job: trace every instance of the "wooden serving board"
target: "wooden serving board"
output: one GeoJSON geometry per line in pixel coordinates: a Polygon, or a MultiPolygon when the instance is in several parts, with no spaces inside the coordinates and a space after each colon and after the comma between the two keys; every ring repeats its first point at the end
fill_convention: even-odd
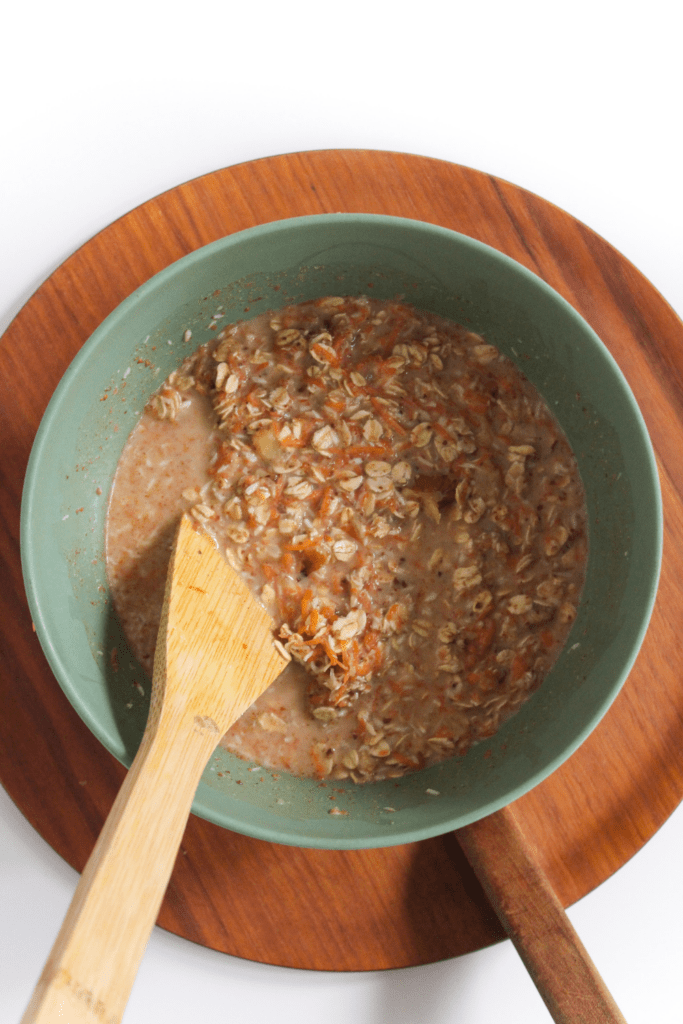
{"type": "MultiPolygon", "coordinates": [[[[32,628],[22,582],[19,547],[19,516],[22,482],[31,445],[46,404],[70,360],[105,316],[148,277],[197,247],[238,230],[290,216],[345,211],[384,213],[432,222],[471,235],[510,255],[546,280],[583,314],[612,352],[629,381],[645,417],[659,459],[665,514],[664,562],[658,599],[645,644],[624,689],[598,728],[565,765],[515,805],[518,820],[538,851],[540,862],[565,907],[591,891],[641,848],[677,806],[683,795],[683,698],[678,661],[683,565],[683,325],[651,284],[604,240],[563,211],[527,191],[472,169],[417,156],[373,151],[320,151],[267,158],[208,174],[152,199],[100,232],[53,273],[21,311],[0,342],[0,558],[3,572],[0,600],[0,780],[32,825],[76,869],[84,867],[125,771],[95,740],[69,705],[49,669],[32,628]]],[[[159,919],[160,926],[212,948],[255,961],[317,970],[371,970],[427,963],[478,949],[503,937],[502,930],[452,835],[388,849],[346,852],[295,849],[246,838],[192,816],[159,919]]]]}

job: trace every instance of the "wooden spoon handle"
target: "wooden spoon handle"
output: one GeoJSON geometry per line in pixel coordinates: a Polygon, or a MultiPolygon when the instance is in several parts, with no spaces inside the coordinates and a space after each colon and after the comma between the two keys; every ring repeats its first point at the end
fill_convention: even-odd
{"type": "Polygon", "coordinates": [[[458,830],[455,834],[500,920],[517,950],[556,1024],[627,1024],[540,867],[535,852],[520,828],[512,809],[507,807],[487,817],[458,830]]]}
{"type": "Polygon", "coordinates": [[[137,755],[125,779],[83,873],[62,926],[21,1024],[119,1024],[171,873],[200,776],[220,737],[215,730],[179,714],[148,727],[137,755]]]}

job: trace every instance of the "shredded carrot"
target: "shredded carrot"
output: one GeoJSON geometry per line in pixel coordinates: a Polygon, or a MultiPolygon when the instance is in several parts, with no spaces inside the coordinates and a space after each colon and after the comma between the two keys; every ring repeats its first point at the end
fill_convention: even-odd
{"type": "Polygon", "coordinates": [[[298,552],[308,550],[314,547],[320,543],[321,538],[309,536],[295,542],[289,542],[284,546],[286,551],[293,552],[298,552]]]}
{"type": "Polygon", "coordinates": [[[556,641],[554,636],[551,630],[543,630],[540,635],[541,642],[546,649],[549,650],[553,647],[556,641]]]}
{"type": "Polygon", "coordinates": [[[314,422],[305,422],[302,424],[301,435],[298,439],[292,435],[279,439],[279,443],[284,447],[296,448],[307,446],[312,435],[316,430],[318,425],[314,422]]]}
{"type": "Polygon", "coordinates": [[[397,433],[403,436],[407,435],[408,432],[405,427],[396,420],[382,403],[375,398],[371,398],[371,403],[382,420],[397,433]]]}
{"type": "Polygon", "coordinates": [[[344,411],[346,404],[344,401],[330,398],[327,398],[324,404],[334,410],[335,412],[340,413],[344,411]]]}
{"type": "Polygon", "coordinates": [[[306,628],[312,635],[316,634],[320,625],[321,617],[317,609],[313,608],[307,616],[308,624],[306,628]]]}
{"type": "Polygon", "coordinates": [[[367,613],[371,613],[373,606],[373,601],[371,596],[367,592],[363,590],[359,590],[356,594],[357,599],[366,612],[367,613]]]}
{"type": "Polygon", "coordinates": [[[394,760],[398,761],[398,763],[411,768],[417,768],[421,760],[417,757],[403,754],[399,751],[394,750],[391,755],[394,760]]]}
{"type": "Polygon", "coordinates": [[[324,517],[328,515],[332,506],[334,495],[334,488],[328,485],[323,491],[322,498],[318,513],[319,517],[324,517]]]}
{"type": "Polygon", "coordinates": [[[344,650],[343,655],[343,661],[346,670],[343,676],[343,683],[346,684],[350,678],[355,677],[361,674],[358,669],[359,647],[357,640],[354,639],[344,650]]]}
{"type": "Polygon", "coordinates": [[[382,650],[377,648],[370,652],[369,656],[357,665],[357,676],[362,677],[378,670],[382,665],[384,658],[382,650]]]}
{"type": "MultiPolygon", "coordinates": [[[[395,316],[395,325],[389,333],[379,340],[383,353],[389,353],[394,346],[399,335],[405,326],[406,318],[405,311],[402,316],[395,316]]],[[[399,311],[400,307],[396,306],[394,310],[396,315],[399,311]]]]}
{"type": "Polygon", "coordinates": [[[468,681],[471,685],[477,685],[480,689],[489,690],[495,686],[496,682],[496,677],[494,672],[490,669],[485,669],[481,671],[470,672],[467,677],[468,681]]]}
{"type": "Polygon", "coordinates": [[[495,636],[496,628],[495,620],[487,619],[482,622],[478,622],[474,628],[467,631],[467,652],[463,659],[465,667],[472,669],[479,663],[490,647],[495,636]]]}
{"type": "Polygon", "coordinates": [[[332,580],[330,584],[330,590],[335,594],[340,595],[344,593],[345,585],[345,579],[339,575],[335,575],[332,580]]]}
{"type": "Polygon", "coordinates": [[[282,558],[282,567],[284,572],[289,574],[293,573],[296,569],[296,560],[293,554],[287,551],[282,558]]]}
{"type": "Polygon", "coordinates": [[[312,602],[314,595],[312,589],[307,589],[303,595],[301,605],[301,614],[303,621],[307,618],[312,602]]]}
{"type": "Polygon", "coordinates": [[[392,447],[390,443],[380,444],[369,444],[365,445],[361,444],[353,445],[349,446],[343,453],[339,461],[344,462],[356,457],[378,458],[386,454],[392,447]]]}
{"type": "Polygon", "coordinates": [[[528,661],[527,657],[521,654],[516,654],[512,662],[510,670],[510,682],[516,682],[524,675],[528,668],[528,661]]]}
{"type": "Polygon", "coordinates": [[[316,774],[317,772],[318,777],[324,777],[326,771],[326,767],[319,754],[315,744],[311,745],[311,756],[314,763],[316,774]]]}
{"type": "Polygon", "coordinates": [[[311,354],[317,358],[335,367],[339,365],[339,357],[335,350],[330,345],[323,346],[319,344],[315,344],[310,347],[311,354]]]}
{"type": "Polygon", "coordinates": [[[479,415],[485,414],[488,410],[490,403],[490,397],[469,389],[464,395],[464,398],[469,410],[479,415]]]}
{"type": "Polygon", "coordinates": [[[336,654],[332,649],[329,644],[326,638],[323,638],[321,642],[326,654],[334,666],[337,666],[342,664],[339,660],[336,654]]]}

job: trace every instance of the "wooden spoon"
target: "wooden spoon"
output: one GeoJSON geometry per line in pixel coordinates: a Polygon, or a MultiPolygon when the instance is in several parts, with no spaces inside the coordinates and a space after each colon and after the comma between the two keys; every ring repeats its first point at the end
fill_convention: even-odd
{"type": "Polygon", "coordinates": [[[287,658],[274,647],[272,621],[206,535],[187,516],[182,519],[173,550],[155,656],[151,705],[143,740],[82,875],[60,931],[21,1024],[119,1024],[166,888],[202,772],[224,733],[284,669],[287,658]]]}

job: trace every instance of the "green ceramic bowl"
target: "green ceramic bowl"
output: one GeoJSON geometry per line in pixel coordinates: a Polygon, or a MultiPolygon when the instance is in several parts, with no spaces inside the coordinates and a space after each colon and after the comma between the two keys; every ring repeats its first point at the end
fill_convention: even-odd
{"type": "Polygon", "coordinates": [[[194,802],[194,812],[231,830],[285,844],[329,848],[385,846],[425,838],[471,822],[516,799],[544,779],[576,749],[598,723],[629,673],[647,626],[658,581],[662,528],[660,495],[653,452],[636,402],[611,356],[583,319],[544,282],[509,258],[468,237],[424,223],[372,215],[342,214],[300,218],[261,226],[217,241],[168,267],[123,302],[94,333],[63,376],[38,431],[27,472],[22,509],[22,549],[25,584],[36,630],[58,682],[86,724],[112,754],[128,766],[134,756],[146,721],[150,684],[129,652],[108,599],[104,560],[104,529],[108,495],[119,454],[149,395],[187,352],[182,333],[191,327],[193,346],[209,338],[212,314],[223,312],[222,324],[281,305],[331,293],[363,294],[393,299],[398,293],[417,306],[467,324],[516,360],[556,413],[574,448],[586,488],[590,519],[590,557],[583,601],[563,654],[538,692],[492,739],[473,748],[465,758],[442,763],[401,780],[361,786],[334,783],[338,807],[349,814],[330,816],[329,789],[281,773],[278,779],[220,749],[205,772],[194,802]],[[119,649],[119,669],[114,673],[109,653],[119,649]]]}

